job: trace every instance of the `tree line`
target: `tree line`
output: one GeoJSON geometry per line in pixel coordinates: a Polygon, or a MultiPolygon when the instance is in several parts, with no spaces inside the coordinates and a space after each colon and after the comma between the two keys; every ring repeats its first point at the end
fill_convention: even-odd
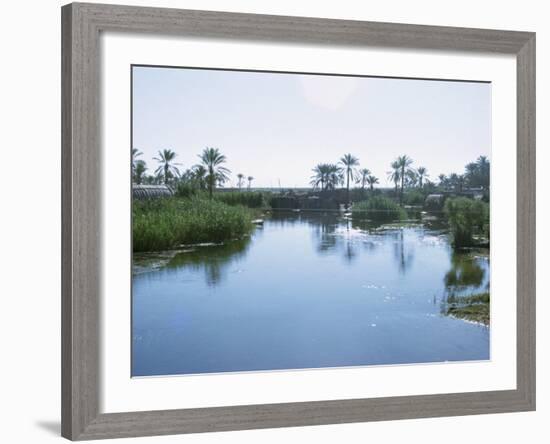
{"type": "MultiPolygon", "coordinates": [[[[143,154],[136,148],[132,148],[132,179],[137,184],[162,184],[185,183],[194,188],[207,191],[211,197],[214,190],[229,181],[231,172],[226,166],[227,159],[218,148],[206,147],[198,156],[199,160],[197,164],[181,173],[175,160],[178,154],[169,149],[160,150],[153,159],[158,163],[153,175],[145,174],[148,169],[145,161],[138,158],[143,154]]],[[[435,190],[436,188],[461,192],[467,187],[478,187],[484,190],[489,189],[490,179],[490,162],[486,156],[479,156],[476,161],[467,164],[463,174],[453,173],[447,176],[443,174],[438,175],[438,184],[431,181],[427,168],[422,166],[414,167],[414,160],[407,155],[400,155],[391,164],[387,174],[388,180],[394,185],[395,195],[399,197],[399,203],[403,203],[404,192],[406,188],[416,188],[422,190],[435,190]]],[[[337,163],[319,163],[312,170],[313,174],[310,179],[310,186],[321,191],[333,190],[341,186],[347,190],[347,201],[350,202],[350,186],[357,185],[362,189],[368,188],[373,191],[375,185],[379,184],[379,178],[372,174],[368,168],[360,168],[359,158],[349,153],[342,156],[337,163]]],[[[254,177],[240,173],[236,175],[239,191],[247,182],[247,188],[251,188],[254,177]]]]}
{"type": "MultiPolygon", "coordinates": [[[[399,197],[400,204],[402,203],[405,188],[433,189],[437,186],[442,189],[451,190],[462,192],[465,187],[478,187],[488,190],[490,179],[490,162],[486,156],[479,156],[477,160],[466,165],[464,174],[453,173],[448,176],[442,174],[438,176],[439,184],[430,181],[427,168],[422,166],[413,167],[414,160],[407,155],[400,155],[390,165],[391,169],[387,173],[388,180],[394,184],[395,195],[399,197]]],[[[359,168],[360,163],[357,157],[349,153],[341,157],[337,163],[319,163],[313,169],[310,183],[314,188],[322,191],[335,189],[340,185],[347,189],[348,203],[349,201],[350,186],[354,183],[364,189],[368,186],[372,192],[379,179],[367,168],[359,168]]]]}
{"type": "MultiPolygon", "coordinates": [[[[200,162],[182,173],[178,168],[179,164],[175,162],[177,154],[168,148],[158,152],[157,156],[152,159],[159,163],[153,175],[146,175],[147,167],[146,162],[138,158],[143,154],[137,148],[132,148],[132,175],[133,181],[137,184],[159,184],[186,183],[195,188],[208,191],[210,198],[217,186],[223,186],[230,178],[231,171],[225,165],[227,161],[226,156],[221,153],[218,148],[206,147],[198,156],[200,162]]],[[[240,190],[244,183],[245,175],[241,173],[236,175],[238,180],[237,185],[240,190]]],[[[249,175],[246,179],[250,188],[254,178],[249,175]]]]}

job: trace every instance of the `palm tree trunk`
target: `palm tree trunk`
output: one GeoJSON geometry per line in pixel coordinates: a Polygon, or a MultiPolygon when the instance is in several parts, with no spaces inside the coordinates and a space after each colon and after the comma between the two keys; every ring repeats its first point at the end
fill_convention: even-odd
{"type": "Polygon", "coordinates": [[[402,205],[403,201],[404,183],[404,167],[402,167],[401,176],[401,184],[400,201],[400,205],[402,205]]]}
{"type": "Polygon", "coordinates": [[[212,199],[213,197],[213,192],[214,182],[215,180],[213,168],[210,165],[208,171],[209,175],[207,179],[208,183],[209,194],[209,198],[212,199]]]}
{"type": "Polygon", "coordinates": [[[349,207],[350,201],[349,184],[349,178],[350,172],[348,168],[347,175],[347,203],[349,207]]]}

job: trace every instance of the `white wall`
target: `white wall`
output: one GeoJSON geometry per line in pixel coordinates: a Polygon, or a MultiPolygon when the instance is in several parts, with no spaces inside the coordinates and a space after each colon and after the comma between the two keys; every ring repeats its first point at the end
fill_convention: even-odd
{"type": "MultiPolygon", "coordinates": [[[[59,440],[60,378],[60,123],[60,0],[32,0],[23,2],[5,2],[2,6],[0,88],[1,129],[0,134],[0,185],[2,192],[0,203],[1,301],[0,321],[2,356],[0,368],[0,403],[3,422],[0,432],[5,443],[41,443],[59,440]]],[[[538,162],[540,167],[550,162],[548,126],[544,124],[550,116],[549,89],[546,79],[550,78],[550,21],[543,2],[532,0],[517,2],[466,0],[451,2],[425,0],[373,2],[344,0],[332,1],[174,0],[124,1],[128,4],[367,20],[536,31],[538,52],[537,68],[538,84],[538,162]]],[[[538,340],[538,412],[526,413],[329,426],[170,437],[139,438],[140,443],[167,443],[176,441],[190,443],[266,443],[314,441],[329,442],[382,442],[464,443],[491,442],[510,443],[522,440],[535,443],[547,442],[550,406],[548,341],[550,324],[542,317],[550,308],[547,296],[548,285],[542,280],[546,268],[543,247],[549,247],[547,234],[539,229],[538,340]]],[[[544,228],[549,212],[546,193],[550,179],[539,167],[538,227],[544,228]]]]}

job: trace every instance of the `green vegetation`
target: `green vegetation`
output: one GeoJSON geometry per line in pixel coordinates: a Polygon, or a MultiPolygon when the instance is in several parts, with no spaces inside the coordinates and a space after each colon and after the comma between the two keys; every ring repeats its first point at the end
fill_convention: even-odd
{"type": "Polygon", "coordinates": [[[154,160],[158,161],[159,165],[155,172],[158,176],[163,178],[164,184],[168,184],[171,179],[179,175],[179,170],[175,165],[174,160],[177,155],[176,153],[169,149],[165,149],[157,153],[158,157],[155,157],[154,160]]]}
{"type": "Polygon", "coordinates": [[[374,192],[374,185],[379,183],[379,179],[375,176],[371,175],[369,175],[366,180],[369,185],[371,193],[373,190],[374,192]]]}
{"type": "Polygon", "coordinates": [[[262,208],[268,206],[268,195],[271,194],[258,191],[234,192],[227,191],[225,192],[218,192],[214,194],[214,199],[232,206],[241,205],[250,208],[262,208]]]}
{"type": "Polygon", "coordinates": [[[240,173],[237,174],[238,181],[237,186],[239,190],[240,192],[244,183],[245,178],[244,174],[240,173]]]}
{"type": "MultiPolygon", "coordinates": [[[[255,191],[238,192],[234,191],[219,191],[213,193],[212,197],[213,199],[231,206],[242,206],[250,208],[264,208],[269,206],[269,198],[271,193],[267,192],[255,191]]],[[[175,196],[180,198],[187,199],[192,197],[206,199],[210,196],[207,192],[195,187],[190,183],[181,181],[176,185],[175,196]]]]}
{"type": "Polygon", "coordinates": [[[208,242],[221,242],[242,237],[250,232],[253,226],[252,221],[253,215],[251,211],[241,206],[231,206],[219,201],[195,197],[187,199],[171,198],[142,201],[134,201],[132,215],[133,251],[137,252],[152,251],[158,251],[175,248],[181,245],[208,242]]]}
{"type": "Polygon", "coordinates": [[[448,220],[453,239],[453,245],[458,248],[475,246],[480,243],[473,236],[478,235],[489,237],[489,204],[481,201],[462,197],[448,199],[445,203],[444,212],[448,220]]]}
{"type": "Polygon", "coordinates": [[[424,179],[426,179],[429,175],[427,171],[427,168],[421,166],[417,168],[416,173],[418,180],[419,184],[419,188],[422,189],[424,184],[424,179]]]}
{"type": "Polygon", "coordinates": [[[361,190],[364,190],[366,186],[369,182],[368,181],[369,176],[371,175],[371,171],[367,168],[363,168],[358,171],[358,174],[356,180],[356,184],[360,184],[361,190]]]}
{"type": "Polygon", "coordinates": [[[454,173],[447,176],[441,174],[438,176],[440,189],[445,190],[462,191],[466,185],[466,187],[478,187],[485,191],[488,191],[490,184],[490,163],[486,156],[479,156],[475,162],[472,162],[466,165],[464,174],[458,174],[454,173]]]}
{"type": "Polygon", "coordinates": [[[354,204],[352,208],[352,217],[359,219],[367,219],[375,221],[389,221],[402,220],[406,218],[406,211],[391,199],[381,196],[373,196],[367,200],[354,204]]]}
{"type": "Polygon", "coordinates": [[[195,182],[189,180],[187,181],[180,181],[176,184],[175,191],[175,196],[181,198],[188,198],[201,196],[208,197],[207,193],[197,186],[195,182]]]}
{"type": "Polygon", "coordinates": [[[134,170],[133,168],[134,179],[137,184],[141,184],[145,175],[146,169],[147,171],[146,163],[142,160],[137,160],[135,163],[134,170]]]}
{"type": "Polygon", "coordinates": [[[425,200],[425,196],[423,192],[419,190],[415,189],[406,192],[403,199],[405,205],[416,206],[421,206],[423,205],[425,200]]]}
{"type": "MultiPolygon", "coordinates": [[[[483,155],[465,166],[463,173],[439,174],[439,184],[430,181],[427,168],[422,166],[414,168],[412,158],[405,154],[398,157],[392,162],[388,178],[394,189],[374,188],[381,181],[367,168],[359,168],[359,158],[349,153],[342,156],[337,163],[319,163],[314,168],[310,183],[314,190],[280,190],[276,193],[253,191],[252,184],[254,177],[243,173],[236,174],[236,190],[218,191],[231,179],[231,172],[226,166],[227,158],[218,148],[206,147],[199,156],[200,163],[180,172],[175,163],[176,153],[168,149],[159,151],[155,159],[158,163],[154,175],[147,175],[148,168],[144,161],[138,158],[143,155],[137,148],[132,149],[132,170],[133,182],[137,184],[166,184],[173,190],[176,197],[181,199],[204,200],[208,199],[231,206],[240,206],[255,209],[269,207],[273,199],[285,200],[285,208],[302,209],[339,209],[344,203],[346,208],[352,207],[353,218],[385,222],[402,220],[408,217],[403,207],[421,207],[436,212],[440,212],[446,199],[443,214],[447,219],[453,239],[453,247],[458,248],[489,245],[489,189],[490,161],[483,155]]],[[[420,218],[420,214],[409,214],[414,209],[408,208],[409,216],[420,218]]]]}
{"type": "Polygon", "coordinates": [[[327,164],[323,163],[315,166],[312,171],[314,174],[311,178],[310,184],[312,185],[314,189],[320,189],[320,191],[331,190],[335,189],[339,184],[343,182],[343,178],[342,169],[338,165],[334,164],[327,164]]]}
{"type": "Polygon", "coordinates": [[[460,297],[456,296],[449,297],[445,310],[445,314],[458,318],[481,323],[488,325],[490,320],[490,296],[488,291],[483,293],[475,294],[468,296],[464,296],[460,297]]]}
{"type": "Polygon", "coordinates": [[[393,182],[395,188],[394,192],[396,197],[398,193],[398,187],[401,180],[400,167],[397,161],[395,161],[391,163],[391,170],[388,174],[388,179],[392,182],[393,182]]]}
{"type": "Polygon", "coordinates": [[[412,165],[413,161],[411,158],[406,155],[403,155],[398,157],[395,161],[395,165],[396,165],[399,171],[399,176],[401,180],[400,199],[400,203],[403,204],[403,198],[405,182],[407,175],[411,177],[410,173],[412,172],[410,165],[412,165]]]}
{"type": "Polygon", "coordinates": [[[223,185],[229,178],[230,170],[223,166],[222,164],[226,163],[226,158],[217,148],[207,147],[203,151],[199,156],[201,162],[200,166],[204,168],[205,174],[204,180],[210,197],[212,199],[214,188],[215,190],[216,185],[223,185]]]}

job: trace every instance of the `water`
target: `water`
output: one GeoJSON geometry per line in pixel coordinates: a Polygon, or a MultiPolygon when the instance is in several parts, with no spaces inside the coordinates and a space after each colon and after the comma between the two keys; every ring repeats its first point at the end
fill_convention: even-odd
{"type": "Polygon", "coordinates": [[[177,254],[135,256],[133,282],[132,376],[140,376],[287,369],[478,360],[489,360],[489,327],[446,316],[444,308],[447,297],[487,291],[489,286],[489,260],[485,253],[454,254],[450,246],[447,234],[434,224],[376,227],[365,226],[333,214],[291,213],[273,215],[247,239],[219,246],[195,246],[177,254]]]}

